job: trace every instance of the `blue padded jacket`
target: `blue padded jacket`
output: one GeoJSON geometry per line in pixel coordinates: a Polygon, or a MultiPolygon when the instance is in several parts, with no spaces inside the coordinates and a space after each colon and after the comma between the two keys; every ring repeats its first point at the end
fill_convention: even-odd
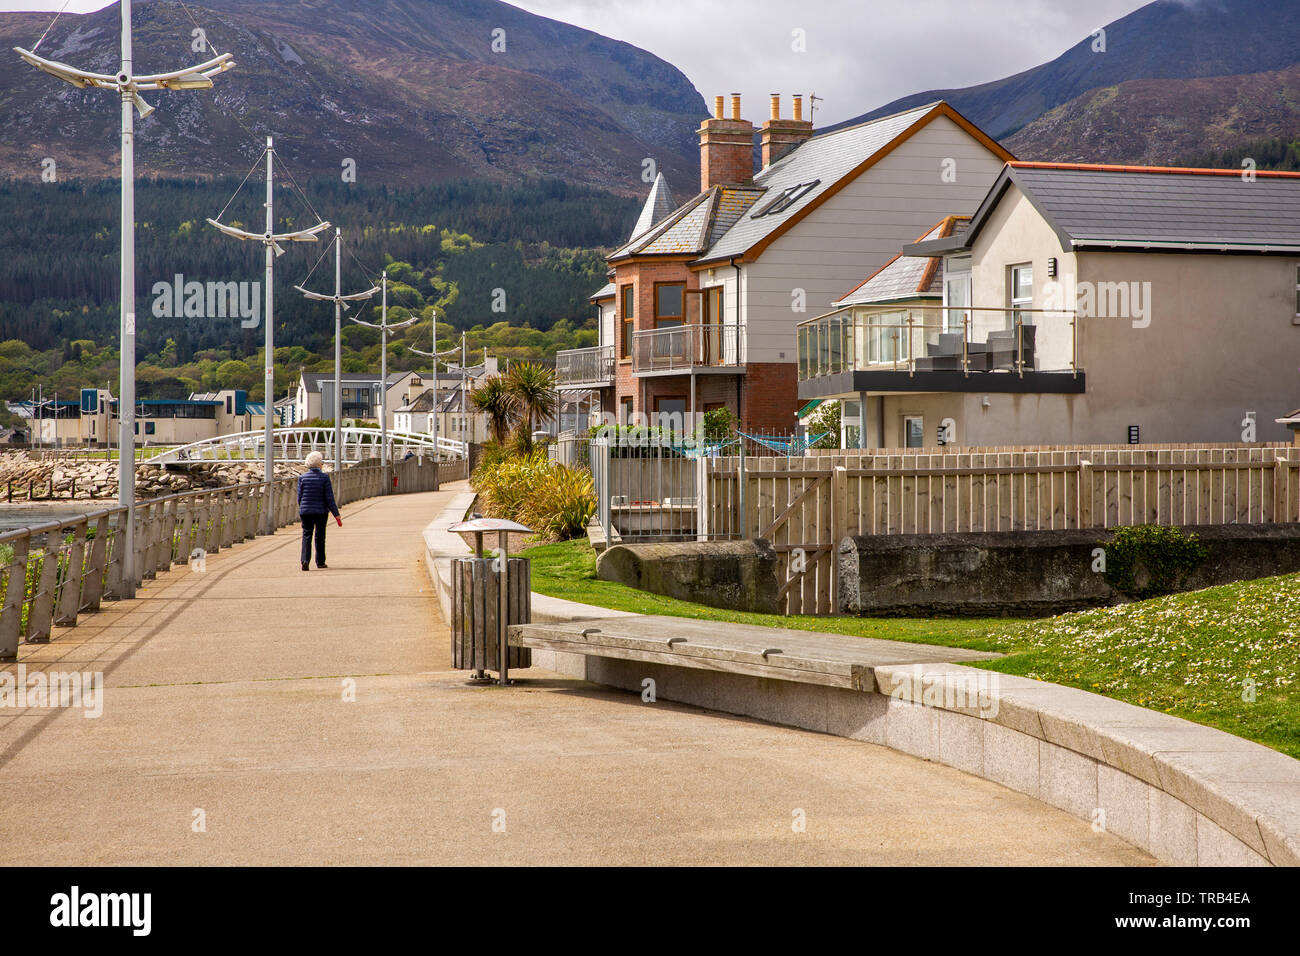
{"type": "Polygon", "coordinates": [[[339,512],[334,497],[330,478],[321,469],[311,469],[298,477],[297,495],[300,515],[319,515],[330,513],[338,518],[339,512]]]}

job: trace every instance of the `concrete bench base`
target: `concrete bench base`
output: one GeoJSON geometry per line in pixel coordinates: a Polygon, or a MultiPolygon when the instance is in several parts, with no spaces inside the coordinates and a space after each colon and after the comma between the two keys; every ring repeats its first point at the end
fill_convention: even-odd
{"type": "Polygon", "coordinates": [[[651,679],[656,698],[885,746],[996,782],[1073,814],[1173,865],[1227,866],[1300,865],[1300,763],[1270,749],[1197,724],[1069,688],[955,665],[907,665],[876,667],[877,690],[871,692],[663,664],[535,648],[534,666],[642,695],[651,679]],[[927,706],[927,694],[941,697],[954,684],[996,678],[996,694],[963,707],[927,706]]]}

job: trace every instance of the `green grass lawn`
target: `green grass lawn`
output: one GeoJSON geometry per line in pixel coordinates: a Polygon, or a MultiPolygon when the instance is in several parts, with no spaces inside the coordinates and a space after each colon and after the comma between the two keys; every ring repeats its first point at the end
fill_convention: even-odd
{"type": "Polygon", "coordinates": [[[723,610],[643,592],[594,577],[595,553],[584,539],[530,548],[533,590],[539,593],[617,610],[772,626],[1002,652],[1007,657],[972,665],[1075,687],[1210,725],[1300,758],[1300,575],[1273,577],[1113,607],[1043,619],[940,619],[783,616],[723,610]]]}

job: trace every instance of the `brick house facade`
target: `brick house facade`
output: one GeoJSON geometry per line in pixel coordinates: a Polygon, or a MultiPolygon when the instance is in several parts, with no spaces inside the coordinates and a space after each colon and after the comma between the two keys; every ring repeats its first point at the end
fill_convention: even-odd
{"type": "Polygon", "coordinates": [[[943,102],[818,136],[802,115],[802,97],[795,97],[793,118],[781,118],[779,96],[772,97],[770,118],[759,128],[740,117],[740,97],[733,96],[728,117],[721,96],[700,128],[701,191],[683,204],[673,205],[666,183],[657,178],[629,242],[608,257],[610,285],[592,298],[600,312],[600,346],[559,353],[556,370],[561,387],[597,389],[602,411],[626,423],[633,414],[654,424],[663,413],[677,413],[688,431],[709,409],[729,407],[745,432],[782,435],[795,431],[799,406],[795,325],[831,309],[831,302],[944,214],[972,212],[1010,154],[943,102]],[[756,133],[764,167],[752,170],[756,133]]]}

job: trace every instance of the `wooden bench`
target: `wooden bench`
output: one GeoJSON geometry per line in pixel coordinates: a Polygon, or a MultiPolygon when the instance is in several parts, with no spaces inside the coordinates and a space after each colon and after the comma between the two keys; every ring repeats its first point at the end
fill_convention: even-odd
{"type": "Polygon", "coordinates": [[[513,625],[508,640],[514,646],[564,653],[708,670],[870,692],[878,690],[874,676],[876,666],[967,662],[999,657],[994,653],[778,628],[660,616],[637,616],[572,622],[513,625]]]}

